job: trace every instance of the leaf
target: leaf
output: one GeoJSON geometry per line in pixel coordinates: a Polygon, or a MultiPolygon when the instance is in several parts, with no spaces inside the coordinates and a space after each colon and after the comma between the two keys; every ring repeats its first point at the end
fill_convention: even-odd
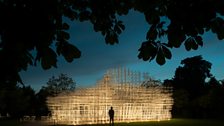
{"type": "Polygon", "coordinates": [[[89,19],[90,17],[90,12],[86,10],[82,11],[81,11],[79,15],[79,19],[81,22],[89,19]]]}
{"type": "Polygon", "coordinates": [[[123,24],[119,24],[119,27],[123,30],[125,30],[125,26],[123,24]]]}
{"type": "Polygon", "coordinates": [[[146,39],[149,40],[155,40],[157,37],[158,33],[154,25],[152,25],[147,33],[146,39]]]}
{"type": "Polygon", "coordinates": [[[47,49],[43,51],[43,54],[41,58],[41,64],[43,69],[47,69],[51,68],[51,66],[57,67],[56,64],[57,60],[57,56],[54,51],[50,48],[47,48],[47,49]]]}
{"type": "Polygon", "coordinates": [[[94,31],[97,32],[101,30],[101,28],[98,24],[94,24],[94,31]]]}
{"type": "Polygon", "coordinates": [[[171,59],[172,55],[170,50],[165,46],[163,45],[162,47],[164,55],[167,59],[171,59]]]}
{"type": "Polygon", "coordinates": [[[106,37],[105,38],[106,43],[109,44],[114,45],[112,44],[118,43],[118,36],[115,32],[114,34],[114,31],[107,33],[106,37]]]}
{"type": "Polygon", "coordinates": [[[198,33],[202,35],[203,33],[204,35],[204,30],[205,29],[202,28],[198,29],[198,33]]]}
{"type": "Polygon", "coordinates": [[[160,22],[157,26],[157,28],[162,29],[164,24],[165,24],[165,21],[160,22]]]}
{"type": "Polygon", "coordinates": [[[198,49],[198,45],[193,39],[191,45],[192,49],[197,50],[198,49]]]}
{"type": "Polygon", "coordinates": [[[138,54],[138,58],[141,59],[143,59],[145,61],[149,60],[150,61],[154,59],[156,55],[157,49],[157,47],[156,47],[154,42],[152,41],[146,41],[145,43],[144,41],[139,49],[140,53],[138,54]]]}
{"type": "Polygon", "coordinates": [[[146,21],[150,24],[156,24],[160,22],[160,19],[158,13],[154,12],[156,11],[151,11],[150,13],[146,12],[148,13],[145,13],[145,17],[146,21]]]}
{"type": "Polygon", "coordinates": [[[167,34],[168,40],[168,44],[172,47],[179,48],[184,40],[186,39],[186,36],[184,32],[183,31],[182,29],[181,31],[181,26],[173,24],[171,24],[168,28],[167,32],[168,36],[167,34]]]}
{"type": "Polygon", "coordinates": [[[220,40],[224,39],[224,31],[221,31],[217,33],[217,36],[219,40],[220,40]]]}
{"type": "Polygon", "coordinates": [[[118,21],[117,25],[123,30],[125,30],[125,26],[124,26],[122,21],[118,21]]]}
{"type": "Polygon", "coordinates": [[[62,29],[67,30],[69,29],[69,25],[67,23],[63,23],[62,28],[62,29]]]}
{"type": "Polygon", "coordinates": [[[69,33],[66,32],[61,30],[62,31],[58,31],[57,36],[57,40],[60,41],[63,39],[68,40],[70,37],[69,33]]]}
{"type": "Polygon", "coordinates": [[[115,25],[114,27],[114,31],[115,31],[119,34],[121,34],[122,31],[121,30],[118,26],[119,25],[115,25]]]}
{"type": "Polygon", "coordinates": [[[201,36],[196,36],[195,39],[198,45],[203,46],[203,41],[201,36]]]}
{"type": "Polygon", "coordinates": [[[191,38],[189,38],[185,41],[184,46],[185,44],[185,49],[188,51],[192,50],[191,49],[191,38]]]}
{"type": "Polygon", "coordinates": [[[64,57],[65,58],[67,62],[72,62],[74,58],[80,58],[81,54],[80,50],[73,45],[72,45],[68,43],[64,44],[64,46],[62,48],[62,52],[61,52],[64,57]]]}
{"type": "Polygon", "coordinates": [[[197,45],[196,40],[191,37],[189,37],[185,42],[185,47],[187,51],[190,51],[191,49],[196,50],[198,49],[198,43],[197,45]]]}
{"type": "Polygon", "coordinates": [[[166,60],[165,62],[165,59],[162,49],[159,49],[157,54],[156,61],[159,65],[161,65],[165,64],[166,60]]]}

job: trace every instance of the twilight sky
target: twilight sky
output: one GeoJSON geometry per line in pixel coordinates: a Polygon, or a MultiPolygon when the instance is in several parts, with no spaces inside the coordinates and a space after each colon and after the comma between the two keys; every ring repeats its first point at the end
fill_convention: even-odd
{"type": "Polygon", "coordinates": [[[142,42],[146,40],[145,36],[149,27],[144,18],[143,14],[132,11],[127,16],[119,17],[124,23],[126,27],[125,31],[120,35],[119,40],[119,44],[113,45],[107,45],[104,40],[104,37],[99,33],[94,32],[93,27],[89,22],[76,22],[71,24],[70,31],[70,42],[80,49],[82,53],[81,58],[75,60],[71,63],[66,62],[63,57],[58,57],[58,68],[52,68],[48,70],[44,70],[41,68],[39,63],[37,67],[29,67],[27,71],[20,72],[21,77],[25,84],[26,85],[31,85],[34,89],[38,91],[41,87],[41,86],[45,85],[49,78],[53,76],[57,76],[61,73],[64,73],[73,78],[76,82],[78,86],[87,86],[95,84],[97,80],[101,79],[106,70],[110,68],[125,67],[134,70],[142,72],[148,72],[151,77],[162,80],[167,79],[171,79],[174,75],[175,70],[180,64],[181,60],[190,57],[198,55],[202,55],[204,59],[212,63],[212,67],[211,72],[217,79],[224,79],[224,42],[218,40],[215,35],[211,33],[207,33],[203,36],[204,42],[204,46],[195,51],[186,51],[183,45],[181,48],[176,49],[172,49],[172,59],[167,61],[165,65],[161,66],[154,61],[150,62],[146,62],[142,60],[138,59],[137,54],[142,42]]]}

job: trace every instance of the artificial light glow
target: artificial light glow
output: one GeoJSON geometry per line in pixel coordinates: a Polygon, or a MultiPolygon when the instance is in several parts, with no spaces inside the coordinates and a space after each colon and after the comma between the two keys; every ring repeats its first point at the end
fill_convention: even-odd
{"type": "Polygon", "coordinates": [[[47,102],[48,106],[51,111],[52,115],[49,120],[50,122],[58,124],[70,124],[74,125],[87,124],[97,124],[108,123],[109,119],[108,112],[111,106],[112,106],[115,112],[114,122],[125,122],[148,121],[152,121],[169,120],[171,117],[171,111],[173,103],[173,100],[171,96],[171,89],[163,87],[158,82],[151,80],[145,73],[141,78],[141,73],[128,70],[124,69],[116,69],[114,70],[109,70],[105,75],[103,79],[97,83],[96,87],[81,89],[68,93],[63,93],[55,97],[49,97],[47,102]],[[149,85],[148,89],[140,85],[144,84],[143,83],[149,85]],[[141,81],[143,77],[145,80],[141,81]]]}

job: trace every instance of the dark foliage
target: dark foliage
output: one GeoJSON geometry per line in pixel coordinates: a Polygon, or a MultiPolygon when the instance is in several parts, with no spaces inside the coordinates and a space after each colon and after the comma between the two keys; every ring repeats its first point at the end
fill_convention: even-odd
{"type": "Polygon", "coordinates": [[[34,90],[29,86],[25,87],[16,87],[12,89],[8,90],[9,89],[1,89],[0,92],[0,114],[4,116],[5,115],[9,114],[11,118],[17,119],[21,118],[25,115],[26,115],[30,116],[35,114],[36,103],[36,99],[34,90]]]}
{"type": "Polygon", "coordinates": [[[157,1],[146,0],[63,0],[0,0],[0,14],[1,18],[0,23],[0,59],[1,63],[0,67],[1,71],[1,85],[16,85],[17,82],[23,83],[18,73],[22,70],[26,70],[29,65],[34,65],[39,62],[40,62],[43,69],[48,69],[52,67],[57,67],[57,57],[61,55],[65,58],[66,61],[71,62],[76,58],[81,57],[81,52],[73,45],[68,42],[70,36],[68,32],[69,26],[63,19],[65,17],[73,21],[91,21],[95,32],[100,32],[105,38],[106,43],[112,45],[118,43],[118,37],[125,28],[124,24],[117,17],[128,14],[129,10],[133,9],[142,13],[145,15],[145,19],[148,23],[149,30],[146,34],[146,40],[140,48],[138,57],[146,61],[150,61],[156,58],[156,62],[161,65],[165,63],[167,59],[171,59],[172,55],[169,49],[181,47],[179,46],[184,43],[186,50],[196,50],[199,46],[203,46],[203,41],[202,36],[205,32],[210,31],[217,35],[218,39],[222,40],[224,37],[224,22],[223,18],[224,12],[224,0],[218,0],[214,1],[210,0],[187,0],[183,1],[177,0],[155,0],[157,1]],[[169,41],[165,42],[159,41],[161,37],[167,37],[169,41]],[[36,55],[30,52],[34,50],[36,51],[36,55]]]}
{"type": "Polygon", "coordinates": [[[211,72],[210,74],[211,66],[212,64],[209,62],[205,60],[203,60],[201,56],[193,56],[195,57],[187,58],[181,61],[182,66],[180,66],[176,69],[174,79],[173,77],[174,85],[174,89],[185,89],[189,92],[192,97],[193,98],[201,94],[203,92],[201,92],[205,85],[205,79],[211,77],[211,72]]]}
{"type": "Polygon", "coordinates": [[[37,103],[36,114],[38,120],[40,117],[41,116],[46,116],[50,114],[50,110],[48,109],[46,101],[47,101],[47,97],[51,96],[56,96],[60,93],[65,92],[74,91],[76,87],[76,83],[73,80],[73,79],[69,77],[65,74],[61,74],[57,77],[52,76],[50,79],[49,77],[49,79],[45,87],[44,85],[36,95],[37,99],[37,103]]]}
{"type": "Polygon", "coordinates": [[[52,76],[51,79],[50,77],[47,83],[47,86],[46,87],[42,87],[42,89],[47,91],[49,96],[54,96],[60,93],[68,91],[74,91],[76,86],[76,84],[73,80],[73,79],[69,77],[65,74],[61,74],[57,77],[52,76]]]}
{"type": "Polygon", "coordinates": [[[25,116],[36,116],[36,119],[41,119],[41,116],[46,116],[50,115],[50,112],[48,108],[46,103],[47,97],[56,95],[59,93],[67,91],[71,91],[75,90],[76,83],[69,77],[65,74],[60,74],[56,79],[53,75],[53,77],[51,77],[47,83],[47,87],[43,86],[38,93],[34,93],[36,92],[29,86],[18,87],[18,86],[10,88],[1,88],[0,93],[0,113],[2,116],[6,116],[7,114],[11,117],[9,118],[17,119],[21,119],[25,116]]]}
{"type": "Polygon", "coordinates": [[[203,60],[201,56],[194,56],[196,57],[187,58],[181,61],[182,66],[179,66],[176,70],[174,78],[170,80],[165,80],[164,83],[165,86],[172,86],[173,88],[173,93],[174,103],[172,111],[172,115],[175,117],[206,118],[224,118],[223,114],[224,110],[223,105],[224,107],[224,88],[223,84],[216,80],[216,78],[212,76],[210,72],[211,68],[211,63],[205,60],[203,60]],[[208,83],[204,80],[209,79],[208,83]]]}

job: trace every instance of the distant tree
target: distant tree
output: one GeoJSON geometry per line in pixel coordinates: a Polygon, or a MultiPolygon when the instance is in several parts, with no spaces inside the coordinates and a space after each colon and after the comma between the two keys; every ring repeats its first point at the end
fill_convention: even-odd
{"type": "Polygon", "coordinates": [[[205,60],[200,56],[193,56],[195,57],[187,58],[181,61],[182,66],[180,66],[176,69],[175,74],[173,79],[173,83],[174,89],[183,89],[187,90],[190,94],[190,97],[194,98],[201,94],[202,92],[202,91],[205,86],[205,79],[211,77],[212,75],[210,72],[212,64],[209,62],[205,60]]]}
{"type": "Polygon", "coordinates": [[[48,80],[47,85],[48,86],[44,87],[48,92],[49,95],[56,95],[64,91],[71,91],[75,90],[76,83],[74,82],[72,78],[69,77],[65,74],[61,74],[56,78],[53,76],[48,80]]]}
{"type": "Polygon", "coordinates": [[[40,62],[43,69],[48,69],[52,67],[57,67],[57,57],[61,55],[64,57],[67,62],[72,62],[74,58],[78,58],[81,56],[81,52],[73,45],[69,43],[70,36],[68,32],[69,24],[63,19],[67,19],[73,21],[89,21],[93,26],[94,32],[100,32],[105,38],[106,44],[113,44],[118,43],[118,37],[125,28],[122,21],[119,20],[119,16],[126,15],[132,9],[141,13],[143,13],[148,24],[149,29],[146,35],[146,40],[144,41],[139,49],[139,58],[145,61],[150,61],[156,58],[156,62],[161,65],[165,63],[166,59],[171,59],[172,55],[170,49],[174,48],[178,48],[184,43],[186,50],[196,50],[199,46],[203,46],[203,42],[202,35],[207,32],[211,31],[216,34],[218,39],[223,40],[224,36],[224,22],[223,18],[224,12],[224,0],[187,0],[183,1],[177,0],[140,0],[57,0],[21,0],[0,0],[0,14],[1,18],[0,25],[0,59],[1,63],[0,67],[1,71],[0,76],[1,74],[0,85],[16,85],[18,82],[23,83],[18,73],[22,70],[26,70],[29,65],[34,65],[39,62],[40,62]],[[161,37],[167,38],[167,42],[163,42],[161,37]],[[34,49],[36,53],[31,53],[34,49]]]}
{"type": "Polygon", "coordinates": [[[163,81],[163,85],[167,87],[173,87],[173,80],[171,79],[166,79],[163,81]]]}
{"type": "Polygon", "coordinates": [[[25,115],[35,115],[35,105],[36,101],[35,94],[34,90],[29,86],[26,86],[22,87],[16,87],[10,90],[8,90],[4,89],[0,90],[0,113],[3,115],[9,114],[11,118],[13,118],[17,119],[21,118],[25,115]]]}
{"type": "Polygon", "coordinates": [[[36,119],[39,120],[41,119],[41,116],[48,116],[50,112],[47,106],[46,100],[47,102],[47,97],[50,96],[50,92],[48,91],[46,87],[42,87],[36,95],[36,99],[37,99],[36,103],[37,103],[35,110],[36,110],[35,113],[36,119]]]}
{"type": "Polygon", "coordinates": [[[36,103],[37,103],[36,101],[36,97],[34,89],[33,89],[29,86],[24,86],[22,89],[24,97],[27,98],[27,101],[26,101],[28,105],[26,108],[24,115],[33,116],[35,115],[36,103]]]}
{"type": "Polygon", "coordinates": [[[37,107],[36,115],[37,119],[40,119],[41,116],[44,116],[49,115],[50,112],[47,106],[46,100],[47,102],[47,97],[51,96],[55,96],[60,93],[63,92],[70,91],[74,91],[76,86],[76,84],[73,80],[73,79],[69,77],[65,74],[61,74],[57,77],[52,76],[50,79],[49,77],[49,79],[46,86],[43,86],[40,90],[36,95],[38,104],[37,107]]]}
{"type": "Polygon", "coordinates": [[[174,90],[173,93],[174,102],[172,110],[172,115],[174,118],[181,117],[190,117],[191,115],[191,111],[189,111],[190,108],[189,107],[191,103],[189,97],[189,92],[184,89],[177,89],[179,90],[174,90]]]}
{"type": "Polygon", "coordinates": [[[200,56],[195,56],[193,57],[187,58],[181,61],[182,66],[180,66],[176,69],[174,77],[170,80],[168,80],[164,81],[164,85],[172,86],[173,88],[173,93],[174,103],[172,112],[174,117],[192,117],[197,118],[205,116],[207,113],[204,111],[208,108],[206,108],[209,103],[209,101],[205,101],[209,99],[206,95],[207,93],[210,89],[205,81],[207,78],[211,78],[210,80],[214,82],[215,82],[214,77],[212,80],[212,75],[210,72],[212,64],[209,62],[205,60],[200,56]],[[203,106],[202,103],[206,103],[203,106]]]}
{"type": "Polygon", "coordinates": [[[204,107],[204,111],[206,111],[206,117],[215,118],[224,118],[224,114],[223,116],[224,110],[224,88],[221,84],[215,77],[211,77],[207,84],[206,85],[207,89],[205,94],[202,98],[206,99],[204,100],[205,101],[199,104],[203,107],[204,107]]]}
{"type": "Polygon", "coordinates": [[[141,82],[141,87],[150,88],[150,87],[154,87],[161,86],[161,84],[162,84],[160,80],[154,80],[150,78],[149,80],[145,80],[142,84],[141,82]]]}

